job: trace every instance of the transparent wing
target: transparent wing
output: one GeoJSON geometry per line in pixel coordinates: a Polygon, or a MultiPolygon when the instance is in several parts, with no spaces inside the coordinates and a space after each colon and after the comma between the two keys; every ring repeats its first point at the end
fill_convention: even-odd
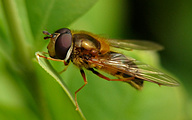
{"type": "Polygon", "coordinates": [[[141,79],[145,79],[144,80],[156,83],[160,85],[175,86],[179,85],[179,84],[175,79],[163,72],[161,72],[161,71],[154,68],[149,65],[142,63],[138,61],[135,61],[135,64],[136,62],[138,68],[131,68],[132,70],[137,71],[135,74],[135,76],[141,79]]]}
{"type": "Polygon", "coordinates": [[[121,40],[113,39],[109,39],[107,40],[111,47],[112,46],[116,48],[119,48],[127,50],[133,50],[131,49],[142,50],[161,50],[164,48],[160,45],[149,41],[139,40],[121,40]]]}
{"type": "Polygon", "coordinates": [[[140,79],[147,81],[153,82],[158,84],[161,85],[172,86],[176,86],[180,84],[176,81],[176,80],[165,73],[158,70],[154,68],[149,65],[145,64],[134,59],[129,57],[125,57],[123,54],[112,52],[111,52],[103,56],[94,61],[98,61],[100,62],[95,62],[93,63],[100,67],[100,69],[104,71],[108,70],[112,71],[112,70],[123,73],[122,75],[125,76],[133,76],[140,79]]]}

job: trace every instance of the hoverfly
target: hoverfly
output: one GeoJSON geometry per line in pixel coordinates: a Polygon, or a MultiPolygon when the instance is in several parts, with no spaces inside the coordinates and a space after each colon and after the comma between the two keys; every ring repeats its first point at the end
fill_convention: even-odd
{"type": "MultiPolygon", "coordinates": [[[[129,83],[132,86],[137,89],[141,89],[144,81],[147,81],[155,83],[159,85],[171,86],[175,86],[180,85],[175,79],[164,73],[148,65],[138,61],[132,58],[111,50],[110,46],[117,48],[128,50],[158,50],[162,48],[161,46],[155,43],[150,42],[146,41],[123,40],[107,39],[85,31],[72,31],[67,28],[63,28],[56,31],[52,34],[46,31],[43,31],[44,34],[47,35],[44,39],[51,39],[47,47],[48,51],[49,57],[44,56],[40,55],[38,56],[51,60],[64,62],[64,65],[67,66],[71,62],[76,65],[79,69],[84,81],[84,85],[79,88],[75,93],[75,97],[76,109],[79,109],[77,101],[77,94],[87,83],[86,76],[83,69],[87,69],[99,77],[109,81],[121,81],[129,83]],[[105,76],[98,72],[99,70],[103,71],[117,77],[117,79],[111,79],[105,76]]],[[[65,71],[67,67],[63,70],[65,71]]]]}

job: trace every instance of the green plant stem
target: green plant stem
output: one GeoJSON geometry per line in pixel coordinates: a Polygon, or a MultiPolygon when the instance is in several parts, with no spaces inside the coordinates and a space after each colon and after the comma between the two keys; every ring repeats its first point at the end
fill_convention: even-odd
{"type": "Polygon", "coordinates": [[[15,1],[13,0],[3,0],[2,2],[4,9],[4,13],[5,11],[6,18],[9,28],[10,33],[12,38],[12,42],[14,46],[13,51],[14,58],[15,58],[18,60],[16,61],[25,65],[26,68],[27,66],[29,70],[30,69],[28,63],[27,63],[29,60],[30,59],[29,54],[29,47],[27,43],[26,42],[26,37],[24,33],[24,31],[21,26],[23,26],[22,25],[19,14],[18,12],[19,12],[15,1]]]}
{"type": "MultiPolygon", "coordinates": [[[[8,25],[10,34],[11,36],[11,41],[13,44],[13,52],[11,57],[15,64],[20,71],[15,75],[18,77],[19,77],[27,88],[31,95],[33,100],[35,101],[36,107],[33,106],[33,102],[29,102],[28,105],[29,109],[30,108],[38,115],[42,118],[45,118],[46,117],[45,112],[46,114],[43,104],[42,99],[43,99],[39,89],[40,89],[39,85],[38,84],[38,79],[35,72],[32,61],[32,50],[27,42],[28,39],[33,39],[31,38],[27,38],[28,36],[24,33],[28,32],[30,35],[30,31],[25,31],[24,27],[23,27],[21,15],[18,8],[19,6],[16,2],[15,0],[2,0],[3,8],[8,25]]],[[[23,93],[25,97],[25,89],[23,92],[23,93]]],[[[30,98],[25,98],[28,99],[32,99],[30,98]]],[[[27,29],[30,30],[30,28],[27,29]]]]}

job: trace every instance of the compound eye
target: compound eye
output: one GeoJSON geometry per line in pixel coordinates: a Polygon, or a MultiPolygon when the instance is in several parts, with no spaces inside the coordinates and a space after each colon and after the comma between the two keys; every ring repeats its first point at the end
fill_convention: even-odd
{"type": "Polygon", "coordinates": [[[72,37],[71,33],[62,33],[64,34],[60,34],[60,35],[57,39],[55,43],[55,48],[56,56],[60,59],[67,59],[65,58],[70,56],[66,56],[71,54],[71,50],[70,49],[72,45],[72,37]]]}
{"type": "Polygon", "coordinates": [[[60,33],[61,34],[66,33],[67,34],[71,34],[71,31],[67,28],[62,28],[54,32],[56,33],[60,33]]]}

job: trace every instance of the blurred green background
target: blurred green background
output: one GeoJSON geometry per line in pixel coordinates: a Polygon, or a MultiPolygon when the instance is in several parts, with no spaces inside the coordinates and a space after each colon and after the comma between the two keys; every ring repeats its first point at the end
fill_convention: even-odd
{"type": "MultiPolygon", "coordinates": [[[[192,80],[191,76],[192,70],[192,45],[192,1],[188,0],[178,1],[168,0],[107,0],[35,0],[31,1],[27,0],[0,0],[0,120],[37,120],[41,119],[50,120],[59,120],[63,119],[70,120],[86,119],[91,120],[96,120],[100,119],[105,120],[129,120],[127,119],[136,120],[168,120],[172,119],[177,120],[187,120],[192,119],[192,80]],[[178,79],[181,84],[179,87],[166,87],[146,82],[142,91],[137,91],[125,83],[121,82],[109,82],[99,78],[88,71],[85,71],[87,76],[88,82],[86,86],[78,95],[78,101],[81,111],[75,111],[75,107],[68,92],[64,91],[60,84],[39,65],[35,58],[35,52],[40,51],[47,51],[46,47],[49,41],[42,40],[44,36],[42,33],[43,29],[51,32],[64,27],[69,27],[70,29],[85,30],[110,38],[125,39],[144,39],[154,41],[162,45],[166,48],[158,53],[138,51],[124,54],[131,54],[138,59],[165,71],[178,79]]],[[[74,92],[83,84],[83,80],[78,69],[71,63],[68,70],[61,75],[63,83],[68,91],[74,96],[74,92]]],[[[50,61],[54,69],[48,68],[52,70],[61,71],[64,67],[63,63],[59,63],[54,61],[50,61]]],[[[46,67],[51,67],[48,62],[46,67]]],[[[52,71],[56,76],[60,76],[52,71]]]]}

